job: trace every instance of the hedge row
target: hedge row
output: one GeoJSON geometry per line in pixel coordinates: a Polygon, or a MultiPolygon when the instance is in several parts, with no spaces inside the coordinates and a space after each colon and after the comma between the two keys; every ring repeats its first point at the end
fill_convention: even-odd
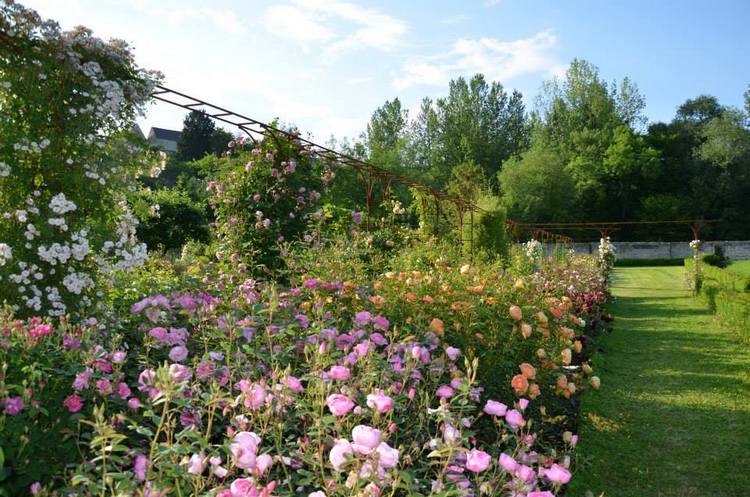
{"type": "Polygon", "coordinates": [[[615,263],[615,267],[642,267],[665,266],[684,266],[685,262],[682,258],[657,258],[655,259],[618,259],[615,263]]]}
{"type": "MultiPolygon", "coordinates": [[[[747,325],[750,320],[750,278],[742,277],[722,269],[703,264],[702,270],[703,276],[703,282],[701,290],[701,295],[706,301],[710,310],[714,313],[719,321],[724,325],[734,330],[743,341],[750,342],[750,330],[747,325]]],[[[692,274],[693,261],[685,258],[685,264],[688,274],[692,274]]]]}

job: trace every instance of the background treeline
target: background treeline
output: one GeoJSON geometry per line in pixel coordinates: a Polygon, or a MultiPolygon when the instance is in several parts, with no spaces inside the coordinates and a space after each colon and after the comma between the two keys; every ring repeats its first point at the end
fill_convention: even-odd
{"type": "MultiPolygon", "coordinates": [[[[330,145],[352,155],[475,202],[502,206],[509,218],[524,222],[650,221],[688,219],[718,219],[722,222],[703,228],[703,239],[750,239],[750,89],[745,94],[745,109],[723,106],[714,96],[698,95],[679,106],[671,122],[648,123],[644,115],[645,98],[631,80],[604,82],[595,66],[583,60],[573,60],[564,78],[545,82],[531,109],[527,109],[519,92],[506,90],[499,82],[487,82],[482,74],[450,81],[447,96],[433,100],[425,97],[416,116],[411,116],[396,97],[374,111],[365,131],[355,140],[331,140],[330,145]]],[[[145,180],[148,187],[171,190],[158,194],[162,217],[153,217],[141,227],[145,237],[151,231],[157,243],[165,244],[165,233],[177,232],[169,243],[178,247],[185,237],[203,240],[208,236],[208,229],[174,226],[181,222],[208,222],[212,217],[205,196],[205,184],[230,135],[197,112],[187,116],[177,156],[170,157],[165,170],[157,180],[145,180]],[[185,217],[175,213],[180,205],[188,210],[185,217]]],[[[691,236],[686,226],[653,225],[624,228],[612,234],[615,240],[685,240],[691,236]]],[[[349,208],[363,207],[365,186],[355,171],[339,171],[331,198],[336,205],[349,208]]],[[[416,224],[421,206],[406,189],[395,186],[391,192],[406,206],[412,205],[416,224]]],[[[560,232],[580,241],[598,239],[598,231],[574,231],[560,232]]],[[[456,216],[449,204],[442,209],[442,216],[456,216]]],[[[155,191],[143,193],[145,201],[154,201],[155,191]]]]}

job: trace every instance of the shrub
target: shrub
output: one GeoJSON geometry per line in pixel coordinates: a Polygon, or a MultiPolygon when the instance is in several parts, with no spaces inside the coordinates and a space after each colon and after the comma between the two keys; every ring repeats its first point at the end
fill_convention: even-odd
{"type": "Polygon", "coordinates": [[[0,291],[0,299],[9,302],[20,315],[46,314],[58,316],[91,308],[101,288],[99,273],[134,267],[145,259],[146,249],[135,239],[136,220],[128,210],[123,197],[124,192],[149,165],[138,141],[128,132],[135,116],[149,99],[156,75],[137,67],[126,44],[118,40],[103,42],[84,28],[63,32],[56,23],[43,21],[35,12],[10,1],[0,5],[0,30],[3,49],[0,58],[0,109],[0,291]]]}
{"type": "MultiPolygon", "coordinates": [[[[310,241],[316,236],[309,229],[315,217],[323,216],[321,197],[334,175],[321,157],[313,156],[295,141],[279,134],[254,145],[238,140],[234,143],[230,158],[218,160],[217,172],[213,181],[209,181],[209,189],[212,193],[211,202],[215,210],[217,225],[217,235],[220,251],[225,257],[236,254],[249,262],[251,270],[255,272],[261,269],[276,270],[282,267],[281,248],[285,242],[310,241]]],[[[360,223],[363,219],[361,214],[351,216],[352,225],[360,223]]]]}
{"type": "MultiPolygon", "coordinates": [[[[7,314],[0,325],[7,330],[0,360],[13,368],[2,376],[4,397],[0,425],[39,427],[30,437],[25,457],[13,452],[6,462],[11,492],[21,494],[36,477],[51,494],[155,495],[170,489],[177,495],[205,494],[226,497],[264,492],[285,497],[323,492],[328,496],[364,495],[385,490],[404,494],[451,495],[470,489],[495,494],[519,484],[525,490],[559,490],[571,477],[569,455],[577,438],[542,421],[542,408],[549,399],[579,397],[588,383],[599,384],[585,364],[564,374],[559,366],[577,362],[586,303],[576,293],[599,282],[593,264],[548,273],[519,282],[481,266],[451,267],[439,262],[440,272],[385,275],[367,284],[306,278],[287,290],[243,279],[241,270],[208,278],[200,291],[149,296],[131,307],[133,325],[103,333],[95,321],[73,329],[61,321],[15,321],[7,314]],[[44,441],[70,435],[82,453],[41,453],[44,441]],[[505,378],[507,384],[482,391],[481,378],[505,378]],[[503,360],[488,368],[484,360],[496,351],[503,360]],[[48,427],[45,412],[54,412],[60,427],[48,427]],[[30,469],[24,457],[42,463],[30,469]],[[466,348],[450,346],[467,338],[466,348]]],[[[2,429],[3,446],[17,447],[24,432],[2,429]]]]}
{"type": "Polygon", "coordinates": [[[174,189],[166,189],[154,190],[142,189],[133,196],[132,202],[139,205],[142,210],[148,212],[141,217],[141,222],[137,229],[138,238],[153,249],[160,248],[168,250],[179,250],[188,240],[207,243],[210,237],[208,221],[204,206],[192,200],[185,191],[174,189]]]}
{"type": "Polygon", "coordinates": [[[645,267],[668,266],[685,266],[685,259],[681,258],[657,258],[655,259],[616,259],[614,266],[617,267],[645,267]]]}
{"type": "Polygon", "coordinates": [[[487,195],[483,195],[478,198],[477,205],[480,209],[472,215],[468,213],[464,214],[463,230],[462,239],[464,248],[467,253],[473,248],[476,252],[494,258],[508,259],[508,237],[506,227],[506,214],[499,197],[487,195]]]}

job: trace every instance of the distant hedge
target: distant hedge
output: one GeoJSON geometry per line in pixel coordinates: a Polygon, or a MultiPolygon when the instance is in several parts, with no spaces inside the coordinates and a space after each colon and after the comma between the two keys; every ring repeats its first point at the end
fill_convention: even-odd
{"type": "MultiPolygon", "coordinates": [[[[750,330],[747,325],[750,320],[750,278],[740,276],[719,268],[704,264],[702,268],[703,276],[703,283],[700,294],[707,302],[710,311],[714,313],[719,321],[724,325],[733,329],[744,342],[750,343],[750,330]]],[[[694,264],[692,259],[685,259],[685,264],[688,268],[694,264]]]]}
{"type": "Polygon", "coordinates": [[[684,266],[684,259],[680,258],[659,258],[655,259],[620,259],[616,260],[615,265],[617,267],[642,267],[665,266],[684,266]]]}

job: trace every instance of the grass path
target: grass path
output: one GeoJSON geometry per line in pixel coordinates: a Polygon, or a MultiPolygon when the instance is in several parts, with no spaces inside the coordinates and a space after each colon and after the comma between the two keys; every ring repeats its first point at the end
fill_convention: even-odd
{"type": "Polygon", "coordinates": [[[583,497],[589,489],[595,496],[619,497],[750,497],[750,348],[739,344],[731,332],[718,327],[703,305],[684,289],[682,267],[618,268],[613,292],[617,299],[610,307],[615,317],[615,328],[612,334],[599,339],[595,365],[602,380],[602,389],[588,394],[583,405],[583,422],[579,452],[584,465],[574,478],[568,496],[583,497]]]}

